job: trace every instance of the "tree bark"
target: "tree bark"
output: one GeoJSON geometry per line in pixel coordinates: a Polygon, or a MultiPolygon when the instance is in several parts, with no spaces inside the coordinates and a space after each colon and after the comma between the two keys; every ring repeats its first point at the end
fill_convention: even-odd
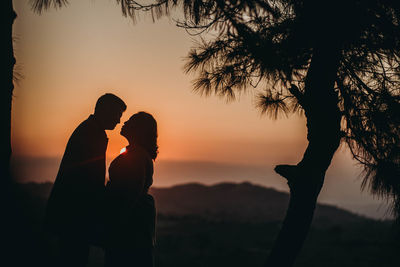
{"type": "Polygon", "coordinates": [[[301,103],[304,109],[307,120],[307,131],[308,146],[301,161],[295,166],[279,165],[275,168],[276,172],[283,176],[287,179],[290,190],[290,199],[288,209],[280,231],[269,256],[267,260],[266,267],[287,267],[293,265],[309,231],[313,216],[318,196],[323,185],[325,174],[331,162],[333,155],[339,146],[341,137],[340,132],[341,115],[338,106],[338,97],[334,90],[334,82],[336,77],[340,56],[340,50],[329,45],[314,49],[312,60],[305,80],[305,92],[301,103]]]}
{"type": "Polygon", "coordinates": [[[5,0],[7,1],[2,1],[1,8],[2,15],[1,16],[2,41],[2,45],[4,56],[1,61],[3,66],[0,76],[0,81],[3,87],[0,91],[0,112],[3,136],[0,140],[1,144],[0,157],[0,170],[2,179],[10,179],[10,174],[9,170],[11,153],[11,114],[12,96],[14,87],[13,82],[13,70],[15,63],[13,48],[12,28],[14,20],[16,16],[11,0],[5,0]]]}
{"type": "Polygon", "coordinates": [[[10,171],[11,145],[11,114],[12,96],[14,87],[13,82],[13,72],[15,61],[13,47],[13,42],[12,29],[16,14],[13,8],[13,4],[12,0],[1,1],[0,10],[1,14],[0,17],[0,27],[3,37],[1,38],[3,55],[1,62],[2,66],[0,74],[0,84],[2,84],[0,91],[0,109],[2,136],[0,139],[0,176],[1,182],[0,186],[2,221],[1,243],[3,243],[1,255],[2,262],[9,262],[6,260],[11,259],[14,251],[10,247],[15,247],[14,241],[16,228],[14,224],[17,220],[15,215],[17,214],[13,192],[13,183],[10,171]]]}

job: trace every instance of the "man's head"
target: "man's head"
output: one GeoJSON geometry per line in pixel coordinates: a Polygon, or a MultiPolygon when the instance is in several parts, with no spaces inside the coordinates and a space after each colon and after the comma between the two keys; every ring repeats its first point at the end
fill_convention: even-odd
{"type": "Polygon", "coordinates": [[[104,130],[111,130],[115,128],[115,127],[120,121],[122,114],[126,109],[126,104],[120,98],[115,95],[110,93],[106,93],[99,98],[96,103],[94,115],[96,119],[104,130]]]}

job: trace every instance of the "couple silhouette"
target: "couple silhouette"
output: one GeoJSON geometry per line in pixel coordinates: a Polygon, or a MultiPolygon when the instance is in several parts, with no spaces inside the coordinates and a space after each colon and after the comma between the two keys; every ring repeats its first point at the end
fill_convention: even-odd
{"type": "Polygon", "coordinates": [[[89,250],[90,246],[99,246],[105,249],[105,266],[153,266],[153,251],[155,240],[155,220],[156,216],[154,200],[148,191],[153,182],[153,162],[157,156],[158,151],[157,140],[157,124],[153,116],[145,112],[139,112],[133,115],[122,126],[120,134],[126,138],[129,143],[125,151],[112,161],[109,168],[109,180],[105,186],[107,136],[104,130],[113,130],[120,121],[122,114],[126,109],[126,104],[118,97],[109,93],[100,97],[97,101],[94,112],[74,130],[68,142],[46,207],[45,225],[48,230],[58,236],[59,249],[58,266],[86,266],[88,262],[89,250]]]}

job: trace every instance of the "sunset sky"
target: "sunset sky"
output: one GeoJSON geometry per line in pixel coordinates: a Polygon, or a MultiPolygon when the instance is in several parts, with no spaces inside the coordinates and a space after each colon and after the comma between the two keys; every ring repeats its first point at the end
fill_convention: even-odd
{"type": "MultiPolygon", "coordinates": [[[[197,76],[184,74],[183,67],[188,50],[194,45],[195,39],[176,26],[172,18],[164,18],[154,23],[149,15],[143,16],[135,24],[128,18],[123,17],[119,6],[112,0],[90,0],[84,1],[72,0],[68,6],[58,10],[51,9],[40,15],[32,13],[28,0],[14,0],[14,7],[18,16],[14,25],[16,70],[24,76],[16,85],[13,101],[12,126],[13,157],[27,156],[32,157],[61,157],[69,137],[76,126],[93,112],[97,98],[108,91],[124,99],[128,107],[120,121],[125,122],[133,113],[143,110],[153,114],[159,124],[159,160],[220,162],[221,163],[264,166],[267,170],[266,179],[274,179],[281,188],[287,188],[283,179],[273,173],[273,165],[282,163],[295,164],[300,160],[306,147],[306,136],[305,119],[296,115],[274,121],[260,113],[254,106],[256,91],[252,87],[236,101],[229,103],[215,96],[202,97],[192,91],[191,81],[197,76]]],[[[327,176],[327,181],[321,199],[329,200],[342,198],[346,194],[355,201],[362,202],[366,199],[375,203],[371,196],[360,193],[360,182],[357,178],[359,171],[343,145],[336,155],[327,176]]],[[[127,143],[119,134],[121,123],[112,131],[108,131],[109,143],[107,157],[113,159],[127,143]]],[[[51,171],[51,177],[55,177],[55,171],[51,171]]]]}
{"type": "MultiPolygon", "coordinates": [[[[294,162],[301,157],[305,144],[305,128],[303,119],[296,117],[274,121],[265,116],[261,116],[254,104],[256,90],[250,90],[237,101],[227,104],[226,100],[214,96],[206,98],[192,92],[191,81],[196,77],[183,73],[184,59],[193,44],[193,39],[183,30],[176,27],[173,19],[165,18],[153,24],[150,16],[144,16],[135,24],[128,18],[124,18],[116,1],[100,0],[96,1],[70,1],[70,5],[59,10],[50,9],[39,16],[30,10],[29,1],[14,1],[18,18],[14,25],[15,49],[19,70],[24,77],[16,87],[13,106],[13,146],[15,155],[61,155],[67,140],[74,128],[92,112],[97,97],[109,91],[123,98],[129,107],[122,117],[122,122],[136,111],[143,110],[153,113],[159,124],[160,159],[203,159],[226,162],[265,163],[288,161],[294,162]]],[[[121,124],[114,131],[109,133],[110,143],[108,155],[114,157],[126,143],[118,134],[121,124]]]]}

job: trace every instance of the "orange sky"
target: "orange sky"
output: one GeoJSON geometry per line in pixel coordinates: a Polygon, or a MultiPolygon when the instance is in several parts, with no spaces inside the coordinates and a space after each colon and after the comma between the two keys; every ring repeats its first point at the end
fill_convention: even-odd
{"type": "MultiPolygon", "coordinates": [[[[98,0],[94,1],[70,1],[70,5],[60,10],[49,10],[40,16],[31,12],[28,1],[14,1],[18,17],[14,25],[15,49],[18,65],[24,77],[16,87],[13,108],[12,142],[15,155],[50,156],[62,154],[68,138],[76,126],[92,112],[97,98],[105,92],[112,92],[124,99],[129,107],[123,116],[122,122],[136,111],[143,110],[153,113],[159,124],[160,159],[197,159],[226,162],[268,164],[289,161],[293,163],[300,158],[306,144],[304,120],[298,117],[273,121],[259,113],[254,106],[255,90],[251,90],[238,101],[227,104],[225,100],[215,97],[201,97],[191,91],[191,81],[194,77],[183,73],[184,58],[194,42],[184,30],[177,28],[169,18],[153,23],[149,16],[134,24],[128,19],[123,17],[115,1],[98,0]]],[[[127,142],[118,134],[121,124],[110,134],[108,156],[114,157],[127,142]]]]}

